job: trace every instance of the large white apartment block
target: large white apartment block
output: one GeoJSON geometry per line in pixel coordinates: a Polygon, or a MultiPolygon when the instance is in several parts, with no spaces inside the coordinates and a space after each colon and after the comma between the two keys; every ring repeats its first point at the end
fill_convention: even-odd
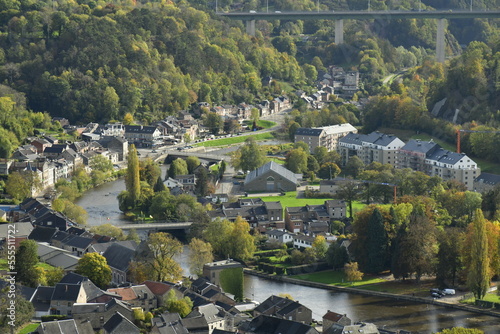
{"type": "Polygon", "coordinates": [[[378,132],[373,132],[366,135],[362,134],[350,133],[339,140],[337,149],[341,157],[341,164],[344,165],[348,162],[351,157],[356,155],[362,160],[365,165],[375,162],[386,164],[396,165],[398,152],[400,148],[404,146],[404,142],[394,135],[389,135],[378,132]]]}
{"type": "Polygon", "coordinates": [[[295,132],[294,141],[297,142],[302,141],[309,145],[310,153],[313,153],[315,148],[321,146],[327,148],[328,151],[332,151],[336,150],[338,145],[339,139],[345,136],[350,133],[357,133],[357,129],[349,123],[344,123],[342,124],[332,125],[323,127],[311,128],[300,128],[295,132]]]}

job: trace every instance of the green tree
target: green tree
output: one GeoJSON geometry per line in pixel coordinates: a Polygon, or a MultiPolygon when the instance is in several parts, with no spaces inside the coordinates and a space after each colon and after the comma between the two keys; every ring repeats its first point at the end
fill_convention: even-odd
{"type": "Polygon", "coordinates": [[[318,176],[321,178],[330,180],[334,178],[340,173],[340,169],[337,164],[336,164],[332,162],[327,162],[323,164],[322,164],[318,172],[318,176]]]}
{"type": "Polygon", "coordinates": [[[296,148],[298,149],[293,149],[288,152],[286,156],[285,163],[285,167],[294,173],[303,173],[307,171],[308,153],[301,148],[296,148]]]}
{"type": "Polygon", "coordinates": [[[300,124],[294,121],[293,121],[289,124],[288,129],[289,140],[294,141],[295,137],[295,132],[301,127],[300,124]]]}
{"type": "Polygon", "coordinates": [[[351,176],[355,179],[358,177],[359,173],[363,170],[364,166],[363,162],[360,158],[356,156],[351,156],[343,169],[345,174],[351,176]]]}
{"type": "Polygon", "coordinates": [[[193,238],[189,244],[189,249],[191,255],[189,259],[190,272],[200,277],[203,273],[203,265],[207,263],[213,262],[214,258],[213,255],[212,246],[208,243],[207,243],[200,239],[193,238]]]}
{"type": "Polygon", "coordinates": [[[133,229],[130,229],[127,235],[126,240],[128,240],[135,241],[138,245],[140,242],[141,241],[136,229],[132,228],[133,229]]]}
{"type": "Polygon", "coordinates": [[[312,248],[314,252],[315,258],[319,261],[323,261],[325,258],[328,249],[328,245],[324,236],[317,236],[314,240],[313,245],[312,243],[312,248]]]}
{"type": "Polygon", "coordinates": [[[203,124],[211,133],[215,135],[219,133],[220,132],[222,128],[224,123],[222,117],[217,114],[213,112],[207,112],[203,117],[203,124]]]}
{"type": "Polygon", "coordinates": [[[220,283],[223,290],[234,295],[236,301],[243,301],[243,280],[244,282],[243,268],[239,268],[229,268],[223,269],[220,273],[220,283]]]}
{"type": "Polygon", "coordinates": [[[206,169],[202,167],[196,171],[196,180],[195,191],[196,195],[203,197],[209,195],[211,187],[210,186],[210,181],[208,173],[206,169]]]}
{"type": "Polygon", "coordinates": [[[168,170],[168,176],[172,178],[174,178],[178,175],[184,175],[188,174],[188,166],[185,160],[180,158],[178,158],[172,162],[168,170]]]}
{"type": "Polygon", "coordinates": [[[358,198],[359,190],[358,183],[351,179],[346,179],[346,180],[341,183],[340,182],[339,188],[337,191],[337,197],[347,202],[349,217],[353,218],[353,210],[352,203],[358,198]]]}
{"type": "Polygon", "coordinates": [[[440,286],[444,286],[448,285],[455,286],[459,274],[463,268],[462,251],[462,245],[463,247],[465,237],[463,232],[456,228],[446,228],[443,232],[439,233],[439,248],[437,256],[437,261],[438,259],[436,278],[440,286]]]}
{"type": "Polygon", "coordinates": [[[5,185],[5,189],[9,195],[13,197],[16,201],[22,201],[30,196],[41,188],[41,182],[38,177],[34,172],[30,171],[24,172],[14,172],[10,173],[5,185]]]}
{"type": "Polygon", "coordinates": [[[107,224],[97,225],[99,226],[93,226],[90,230],[92,233],[101,235],[106,236],[108,236],[117,240],[125,240],[125,236],[122,229],[113,225],[109,223],[105,223],[107,224]]]}
{"type": "Polygon", "coordinates": [[[113,170],[113,164],[110,159],[104,156],[99,154],[91,158],[90,162],[89,164],[92,170],[96,170],[104,173],[107,175],[111,174],[113,170]]]}
{"type": "Polygon", "coordinates": [[[330,244],[327,251],[326,256],[326,260],[327,262],[332,268],[337,269],[343,268],[345,264],[349,262],[349,257],[347,251],[345,247],[341,246],[339,242],[335,242],[330,244]]]}
{"type": "Polygon", "coordinates": [[[152,279],[159,281],[176,281],[182,278],[182,269],[178,263],[174,259],[174,257],[183,251],[182,243],[167,233],[161,232],[150,234],[147,243],[152,255],[145,259],[153,275],[152,279]]]}
{"type": "Polygon", "coordinates": [[[16,252],[15,271],[17,272],[16,279],[19,282],[31,287],[35,287],[38,285],[38,281],[39,277],[35,271],[35,266],[38,262],[38,255],[37,251],[38,247],[37,243],[33,240],[23,240],[20,245],[16,252]]]}
{"type": "Polygon", "coordinates": [[[370,218],[368,225],[368,230],[367,232],[369,237],[366,244],[367,252],[366,266],[365,271],[369,273],[378,273],[384,271],[386,267],[388,252],[387,245],[388,241],[383,218],[378,208],[375,208],[370,218]]]}
{"type": "Polygon", "coordinates": [[[317,161],[314,156],[310,155],[308,155],[307,160],[307,170],[310,172],[317,173],[320,168],[320,167],[317,161]]]}
{"type": "Polygon", "coordinates": [[[235,152],[231,158],[231,162],[234,168],[239,169],[243,171],[251,171],[265,164],[267,160],[264,150],[259,146],[253,137],[248,137],[245,141],[245,143],[240,149],[235,152]]]}
{"type": "Polygon", "coordinates": [[[155,193],[165,191],[166,189],[166,187],[162,180],[161,176],[158,176],[157,180],[153,188],[153,189],[155,193]]]}
{"type": "Polygon", "coordinates": [[[199,166],[201,163],[199,158],[194,156],[190,156],[188,157],[187,157],[185,161],[186,161],[188,172],[188,174],[190,174],[194,173],[195,168],[199,166]]]}
{"type": "Polygon", "coordinates": [[[29,301],[24,298],[21,293],[17,293],[15,297],[15,315],[14,326],[12,327],[10,323],[12,320],[9,316],[12,312],[8,309],[11,305],[11,299],[7,298],[8,294],[5,290],[0,295],[0,332],[5,333],[13,332],[12,330],[16,331],[25,324],[31,321],[35,314],[35,310],[33,304],[29,301]]]}
{"type": "Polygon", "coordinates": [[[107,262],[106,258],[98,253],[95,252],[91,253],[87,253],[82,256],[78,262],[75,272],[81,275],[89,278],[94,284],[103,289],[104,289],[110,284],[112,276],[112,271],[107,262]]]}
{"type": "Polygon", "coordinates": [[[474,295],[476,299],[482,299],[488,291],[490,283],[488,248],[485,219],[484,218],[481,209],[476,209],[473,221],[473,227],[472,246],[470,250],[471,256],[470,264],[468,269],[467,284],[474,295]]]}
{"type": "Polygon", "coordinates": [[[207,227],[203,232],[203,238],[212,245],[214,251],[219,257],[224,258],[230,257],[237,259],[246,260],[252,257],[255,250],[255,245],[253,236],[249,233],[250,227],[248,223],[242,217],[237,217],[234,223],[227,220],[217,219],[209,223],[207,227]]]}
{"type": "Polygon", "coordinates": [[[189,297],[185,297],[181,299],[178,299],[175,293],[175,289],[170,289],[164,299],[167,310],[172,313],[177,313],[183,318],[187,316],[191,312],[193,305],[193,303],[189,297]]]}
{"type": "Polygon", "coordinates": [[[140,181],[139,162],[135,145],[130,145],[127,161],[127,173],[125,177],[126,189],[128,193],[129,199],[134,207],[139,200],[141,190],[140,185],[140,181]]]}

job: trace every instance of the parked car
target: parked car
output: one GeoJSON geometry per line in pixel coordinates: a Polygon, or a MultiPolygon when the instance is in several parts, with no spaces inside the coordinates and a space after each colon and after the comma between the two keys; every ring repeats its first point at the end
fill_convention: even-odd
{"type": "Polygon", "coordinates": [[[443,289],[442,292],[446,295],[455,295],[456,292],[455,289],[443,289]]]}
{"type": "Polygon", "coordinates": [[[431,293],[431,296],[434,298],[440,298],[443,296],[439,293],[433,292],[435,293],[431,293]]]}

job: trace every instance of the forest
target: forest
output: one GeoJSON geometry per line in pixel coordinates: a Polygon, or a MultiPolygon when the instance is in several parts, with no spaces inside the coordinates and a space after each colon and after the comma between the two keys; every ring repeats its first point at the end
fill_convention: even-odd
{"type": "MultiPolygon", "coordinates": [[[[314,91],[317,77],[333,65],[360,71],[362,85],[355,98],[368,100],[363,111],[350,109],[334,119],[352,121],[368,132],[384,126],[425,132],[452,143],[457,129],[495,130],[500,120],[498,91],[499,61],[499,37],[498,20],[450,20],[446,30],[447,60],[445,64],[433,62],[436,24],[433,20],[345,21],[345,44],[337,45],[333,42],[334,21],[257,21],[257,37],[247,36],[242,22],[227,20],[216,15],[213,1],[149,1],[119,0],[108,1],[70,0],[50,1],[20,0],[0,2],[0,157],[9,157],[13,149],[41,129],[61,131],[59,125],[50,123],[51,117],[63,117],[78,125],[94,122],[121,121],[129,113],[137,123],[147,124],[183,110],[191,110],[198,102],[221,103],[254,103],[286,92],[296,102],[295,90],[314,91]],[[440,110],[431,113],[437,101],[445,101],[440,110]],[[394,80],[386,82],[382,79],[397,73],[394,80]],[[271,85],[264,85],[262,79],[271,77],[271,85]]],[[[279,0],[267,2],[254,0],[242,3],[219,1],[217,11],[259,10],[299,10],[365,10],[366,1],[302,1],[279,0]]],[[[470,9],[467,1],[373,1],[369,5],[372,10],[399,10],[470,9]]],[[[464,135],[462,146],[468,154],[498,161],[497,149],[484,144],[496,140],[497,133],[464,135]]],[[[485,10],[499,8],[497,1],[474,1],[474,9],[485,10]]]]}

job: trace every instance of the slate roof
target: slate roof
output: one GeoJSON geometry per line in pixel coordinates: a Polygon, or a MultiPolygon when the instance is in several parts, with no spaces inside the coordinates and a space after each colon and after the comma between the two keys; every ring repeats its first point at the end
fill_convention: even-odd
{"type": "Polygon", "coordinates": [[[76,284],[80,284],[85,281],[86,281],[90,280],[86,277],[78,274],[71,272],[67,274],[59,281],[59,283],[76,284]]]}
{"type": "Polygon", "coordinates": [[[440,146],[440,145],[432,141],[424,141],[412,139],[410,139],[404,146],[400,148],[400,150],[416,152],[423,153],[427,155],[428,154],[441,147],[440,146]]]}
{"type": "Polygon", "coordinates": [[[348,134],[339,140],[339,143],[353,144],[358,145],[362,145],[363,142],[362,139],[364,135],[362,134],[352,133],[350,133],[348,134]]]}
{"type": "Polygon", "coordinates": [[[274,209],[279,210],[277,209],[282,210],[283,208],[283,207],[280,201],[273,201],[269,202],[265,202],[265,206],[268,210],[272,210],[274,209]]]}
{"type": "Polygon", "coordinates": [[[163,313],[158,317],[153,319],[153,326],[156,327],[156,331],[160,334],[188,334],[189,332],[183,324],[178,313],[163,313]]]}
{"type": "Polygon", "coordinates": [[[275,237],[280,237],[284,235],[290,234],[291,235],[289,232],[275,229],[271,229],[273,230],[267,230],[265,233],[265,234],[270,235],[277,236],[275,237]]]}
{"type": "Polygon", "coordinates": [[[279,334],[283,333],[292,334],[306,334],[318,333],[315,329],[308,325],[293,321],[264,315],[260,315],[253,319],[249,324],[245,326],[253,333],[260,334],[279,334]]]}
{"type": "Polygon", "coordinates": [[[273,295],[269,297],[253,310],[257,313],[263,313],[270,309],[275,307],[279,309],[280,309],[294,302],[293,301],[293,300],[274,295],[273,295]]]}
{"type": "Polygon", "coordinates": [[[335,324],[323,333],[326,334],[342,334],[346,333],[353,334],[380,334],[377,328],[374,324],[370,323],[361,323],[357,324],[344,326],[337,324],[335,324]]]}
{"type": "Polygon", "coordinates": [[[363,143],[375,144],[382,146],[387,146],[394,141],[398,139],[398,137],[391,135],[384,134],[376,131],[366,135],[364,134],[360,134],[350,133],[345,136],[339,140],[339,143],[345,143],[359,145],[363,145],[363,143]]]}
{"type": "Polygon", "coordinates": [[[129,320],[125,317],[119,312],[116,312],[103,326],[105,333],[114,334],[135,334],[135,333],[139,334],[140,330],[129,320]]]}
{"type": "Polygon", "coordinates": [[[104,253],[110,246],[114,244],[118,244],[127,248],[134,250],[137,248],[137,244],[135,241],[131,240],[126,240],[122,241],[106,242],[93,244],[89,247],[89,251],[92,252],[104,253]]]}
{"type": "Polygon", "coordinates": [[[324,130],[319,128],[298,128],[295,133],[295,135],[308,136],[320,136],[321,134],[324,130]]]}
{"type": "Polygon", "coordinates": [[[35,227],[28,237],[28,239],[37,241],[38,242],[49,242],[57,231],[55,228],[42,226],[35,226],[35,227]]]}
{"type": "Polygon", "coordinates": [[[50,307],[50,302],[55,288],[53,287],[52,287],[38,286],[30,301],[33,305],[36,311],[47,311],[50,307]]]}
{"type": "Polygon", "coordinates": [[[289,314],[300,307],[304,307],[303,305],[296,301],[293,301],[293,302],[284,307],[275,313],[281,316],[285,316],[289,314]]]}
{"type": "Polygon", "coordinates": [[[446,150],[439,148],[427,157],[427,159],[437,161],[442,163],[454,165],[455,164],[465,157],[465,153],[457,153],[446,150]]]}
{"type": "Polygon", "coordinates": [[[145,133],[150,134],[154,133],[157,128],[156,127],[137,125],[126,125],[125,128],[125,133],[145,133]]]}
{"type": "Polygon", "coordinates": [[[75,236],[66,242],[63,243],[68,246],[77,248],[81,249],[85,249],[94,241],[93,239],[79,236],[75,236]]]}
{"type": "Polygon", "coordinates": [[[53,300],[57,300],[70,301],[76,302],[77,299],[80,292],[81,286],[82,285],[76,284],[62,283],[58,283],[55,287],[54,292],[51,299],[53,300]]]}
{"type": "Polygon", "coordinates": [[[0,224],[0,238],[5,237],[6,237],[10,231],[10,234],[8,235],[16,237],[27,236],[31,235],[33,228],[33,226],[28,222],[17,222],[13,224],[1,223],[0,224]],[[15,229],[15,232],[13,233],[9,230],[9,226],[13,225],[15,229]]]}
{"type": "Polygon", "coordinates": [[[60,267],[64,269],[70,269],[75,268],[80,258],[76,256],[62,252],[58,254],[45,260],[46,263],[56,267],[60,267]]]}
{"type": "Polygon", "coordinates": [[[109,266],[122,271],[126,271],[128,269],[130,261],[131,261],[135,253],[135,251],[129,248],[116,243],[114,243],[102,254],[106,259],[109,266]]]}
{"type": "Polygon", "coordinates": [[[42,322],[38,328],[36,329],[35,333],[60,334],[93,334],[94,331],[89,321],[76,322],[74,319],[68,319],[66,320],[52,321],[46,322],[42,322]]]}
{"type": "Polygon", "coordinates": [[[297,184],[298,180],[295,174],[281,165],[273,161],[271,161],[260,167],[252,171],[246,176],[245,180],[245,184],[251,182],[259,176],[269,171],[273,171],[291,182],[297,184]]]}
{"type": "Polygon", "coordinates": [[[53,246],[52,246],[45,242],[37,242],[38,245],[37,254],[39,257],[43,257],[52,253],[56,254],[63,253],[68,253],[69,251],[64,250],[60,248],[53,246]]]}
{"type": "Polygon", "coordinates": [[[490,173],[486,173],[482,172],[475,180],[475,182],[479,182],[490,185],[496,185],[500,183],[500,175],[492,174],[490,173]]]}

